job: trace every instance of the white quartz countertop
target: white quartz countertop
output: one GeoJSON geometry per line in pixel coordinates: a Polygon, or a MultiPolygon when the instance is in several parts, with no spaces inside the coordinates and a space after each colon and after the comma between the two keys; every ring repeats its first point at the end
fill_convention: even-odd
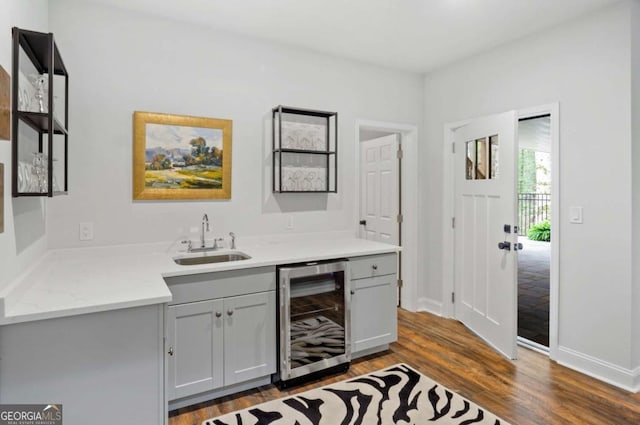
{"type": "MultiPolygon", "coordinates": [[[[162,303],[171,301],[171,294],[163,278],[175,276],[294,263],[309,261],[397,252],[401,249],[396,246],[349,237],[342,233],[316,234],[238,238],[237,250],[249,255],[250,259],[223,263],[183,266],[176,264],[172,258],[185,255],[196,256],[207,254],[186,254],[185,247],[175,243],[162,243],[50,250],[34,265],[0,293],[0,324],[10,324],[162,303]]],[[[230,252],[226,247],[215,253],[230,252]]]]}

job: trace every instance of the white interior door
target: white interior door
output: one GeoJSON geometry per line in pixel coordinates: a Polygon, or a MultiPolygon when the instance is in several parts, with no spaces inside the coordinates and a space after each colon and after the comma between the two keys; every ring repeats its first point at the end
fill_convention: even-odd
{"type": "Polygon", "coordinates": [[[506,356],[512,359],[516,358],[517,322],[517,255],[516,249],[517,233],[513,231],[517,221],[516,210],[517,114],[513,111],[474,120],[454,132],[455,172],[455,254],[454,263],[455,289],[454,304],[456,318],[506,356]]]}
{"type": "Polygon", "coordinates": [[[360,218],[367,223],[361,226],[361,237],[371,240],[398,245],[399,241],[399,226],[398,222],[399,204],[398,157],[398,136],[394,134],[366,141],[360,143],[360,162],[361,182],[360,195],[361,199],[360,206],[360,218]]]}

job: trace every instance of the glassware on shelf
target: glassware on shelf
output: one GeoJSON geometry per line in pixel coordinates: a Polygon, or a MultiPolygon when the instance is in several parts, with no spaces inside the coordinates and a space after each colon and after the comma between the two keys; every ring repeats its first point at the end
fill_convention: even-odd
{"type": "Polygon", "coordinates": [[[47,164],[48,158],[44,153],[37,152],[33,153],[32,168],[32,174],[36,177],[32,179],[29,191],[42,193],[47,191],[47,180],[48,168],[47,164]]]}
{"type": "Polygon", "coordinates": [[[305,124],[298,124],[300,128],[300,136],[298,140],[298,146],[297,146],[299,149],[308,150],[311,148],[311,139],[309,135],[309,125],[305,124]]]}
{"type": "Polygon", "coordinates": [[[282,173],[283,179],[283,190],[288,191],[308,192],[321,191],[325,190],[326,169],[314,167],[302,167],[291,166],[287,167],[283,167],[282,173]]]}
{"type": "Polygon", "coordinates": [[[47,83],[47,77],[44,75],[35,74],[30,76],[31,79],[36,88],[35,97],[37,111],[43,113],[48,112],[44,101],[45,97],[45,87],[47,83]]]}
{"type": "Polygon", "coordinates": [[[27,105],[25,91],[23,88],[22,90],[18,90],[18,110],[23,111],[27,110],[27,105]]]}
{"type": "Polygon", "coordinates": [[[336,164],[337,160],[337,113],[288,107],[280,105],[272,109],[273,159],[273,192],[336,192],[335,185],[337,178],[336,164]]]}
{"type": "Polygon", "coordinates": [[[326,143],[324,135],[325,127],[315,124],[309,124],[286,121],[282,121],[282,131],[281,148],[290,149],[298,149],[314,151],[322,151],[326,150],[326,143]]]}
{"type": "Polygon", "coordinates": [[[31,184],[31,165],[22,161],[19,161],[18,166],[18,192],[24,192],[28,191],[31,184]]]}
{"type": "MultiPolygon", "coordinates": [[[[33,156],[31,171],[31,175],[29,178],[30,182],[28,182],[28,192],[44,193],[48,192],[48,165],[49,157],[45,153],[35,152],[33,156]]],[[[59,191],[59,187],[55,176],[53,176],[53,191],[59,191]]],[[[57,159],[53,157],[52,161],[57,161],[57,159]]]]}
{"type": "Polygon", "coordinates": [[[69,138],[66,128],[68,124],[68,100],[69,76],[52,33],[46,33],[12,27],[12,53],[14,74],[11,78],[13,123],[15,130],[12,134],[12,174],[15,180],[11,188],[12,197],[31,196],[52,196],[62,194],[68,186],[67,181],[69,138]],[[55,162],[55,156],[59,157],[59,162],[55,162]]]}
{"type": "Polygon", "coordinates": [[[298,140],[300,136],[300,132],[295,123],[284,121],[282,123],[282,148],[290,149],[297,148],[298,140]]]}

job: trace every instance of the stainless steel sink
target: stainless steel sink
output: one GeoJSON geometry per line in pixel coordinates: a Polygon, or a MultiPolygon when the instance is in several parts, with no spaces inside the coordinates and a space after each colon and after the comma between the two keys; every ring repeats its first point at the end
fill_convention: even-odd
{"type": "Polygon", "coordinates": [[[205,264],[226,262],[246,260],[252,258],[248,255],[241,252],[229,252],[227,253],[212,254],[214,253],[199,255],[187,255],[173,258],[174,262],[179,265],[198,265],[205,264]]]}

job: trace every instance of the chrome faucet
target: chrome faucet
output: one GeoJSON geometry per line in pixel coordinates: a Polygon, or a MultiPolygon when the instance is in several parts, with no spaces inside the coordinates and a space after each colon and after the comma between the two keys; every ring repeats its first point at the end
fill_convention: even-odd
{"type": "Polygon", "coordinates": [[[231,249],[236,249],[236,244],[235,242],[236,236],[234,232],[230,232],[229,235],[231,238],[230,250],[231,249]]]}
{"type": "Polygon", "coordinates": [[[204,214],[202,220],[202,228],[200,240],[201,244],[201,248],[205,248],[205,231],[209,231],[210,230],[209,225],[209,220],[207,214],[204,214]]]}

